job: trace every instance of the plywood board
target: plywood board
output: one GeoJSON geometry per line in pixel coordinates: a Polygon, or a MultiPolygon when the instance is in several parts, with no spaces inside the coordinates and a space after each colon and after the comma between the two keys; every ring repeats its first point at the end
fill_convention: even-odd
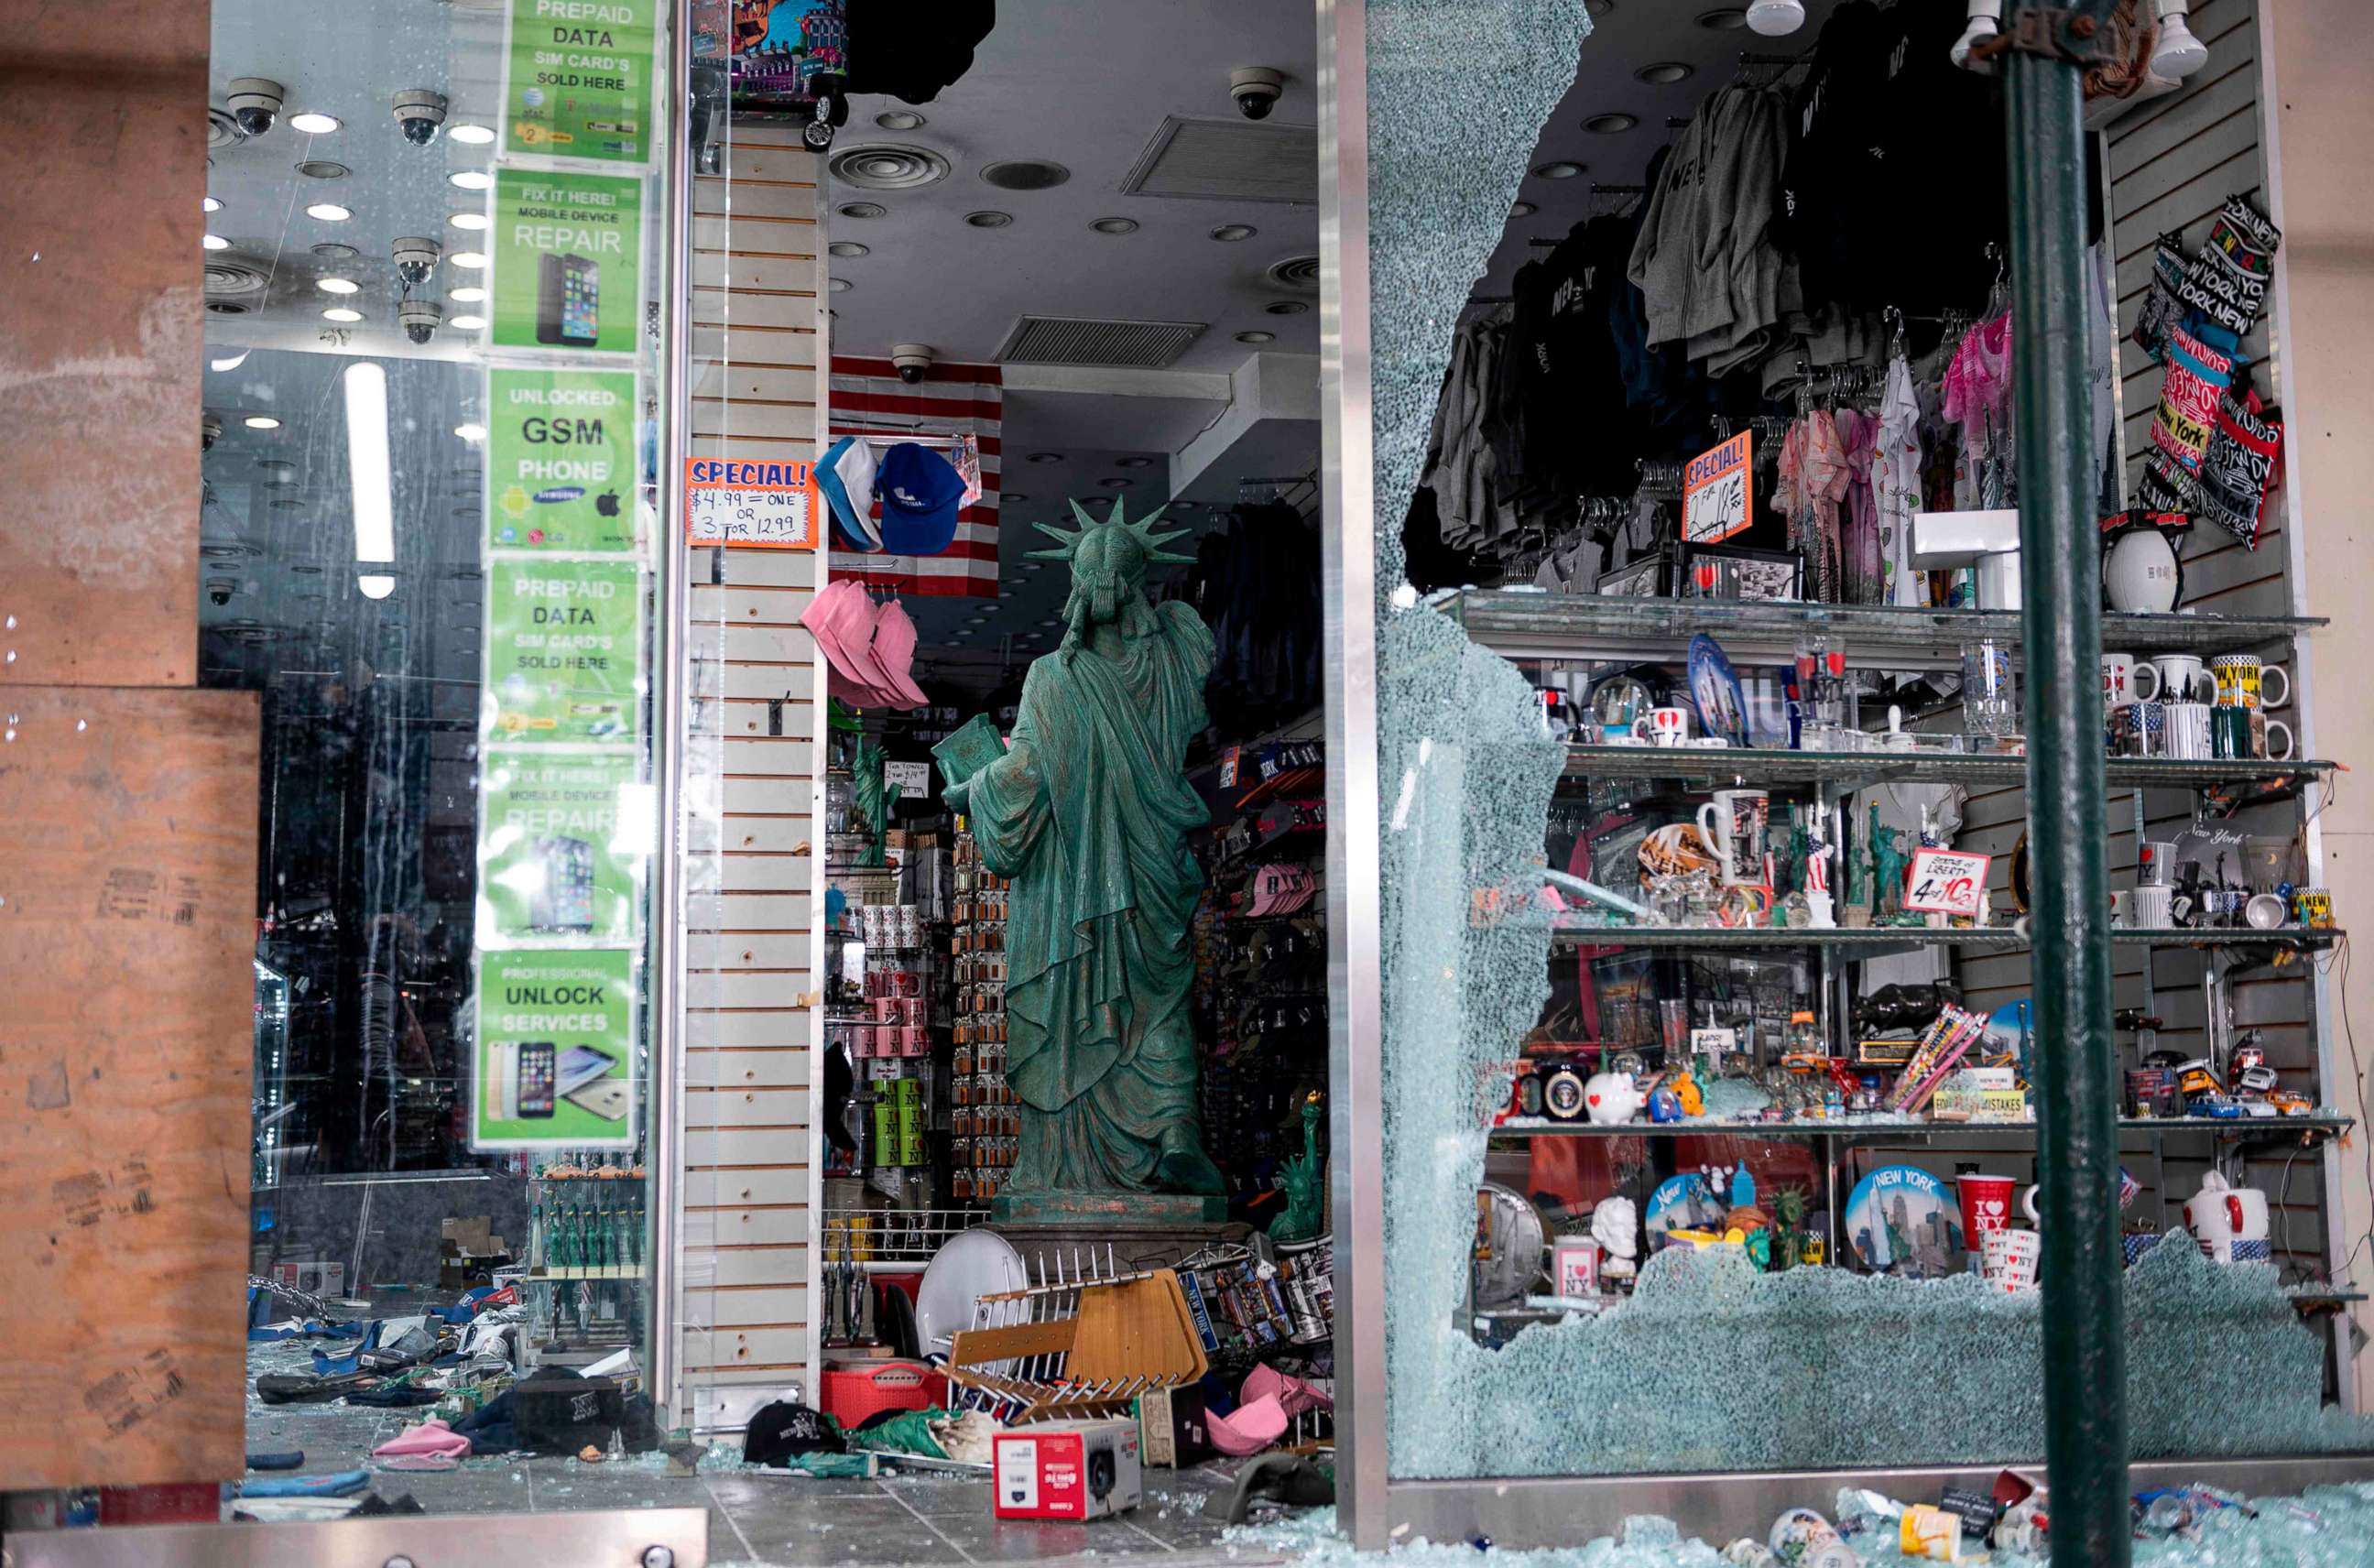
{"type": "Polygon", "coordinates": [[[0,1491],[79,1484],[218,1480],[242,1471],[259,719],[253,694],[214,690],[27,688],[6,692],[0,751],[0,1251],[9,1273],[0,1297],[0,1401],[18,1419],[0,1424],[0,1491]]]}

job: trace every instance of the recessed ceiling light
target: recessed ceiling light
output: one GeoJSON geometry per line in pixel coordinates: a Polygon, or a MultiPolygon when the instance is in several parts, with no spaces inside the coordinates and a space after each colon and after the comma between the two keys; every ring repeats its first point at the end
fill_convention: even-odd
{"type": "Polygon", "coordinates": [[[358,291],[359,284],[346,277],[325,277],[317,280],[317,287],[321,291],[342,295],[352,294],[358,291]]]}
{"type": "Polygon", "coordinates": [[[493,142],[497,137],[492,128],[474,124],[462,124],[449,126],[446,133],[452,141],[467,145],[485,145],[493,142]]]}
{"type": "Polygon", "coordinates": [[[465,285],[449,289],[449,299],[454,303],[476,303],[487,300],[487,289],[476,286],[465,285]]]}
{"type": "Polygon", "coordinates": [[[1064,624],[1059,618],[1048,618],[1043,619],[1038,624],[1043,628],[1053,628],[1064,624]]]}
{"type": "MultiPolygon", "coordinates": [[[[274,458],[262,458],[257,461],[256,466],[261,470],[276,475],[293,475],[296,466],[291,460],[274,458]]],[[[291,481],[276,477],[276,483],[291,481]]]]}
{"type": "Polygon", "coordinates": [[[918,129],[926,124],[925,117],[911,111],[889,111],[876,116],[876,124],[883,129],[901,132],[918,129]]]}
{"type": "Polygon", "coordinates": [[[494,183],[492,175],[482,170],[456,170],[448,175],[449,183],[459,189],[474,191],[484,191],[491,188],[494,183]]]}
{"type": "Polygon", "coordinates": [[[1583,128],[1594,134],[1608,135],[1624,133],[1637,127],[1639,122],[1637,116],[1621,112],[1608,112],[1591,116],[1583,121],[1583,128]]]}
{"type": "Polygon", "coordinates": [[[221,210],[223,205],[220,199],[208,195],[203,198],[203,211],[209,214],[221,210]]]}
{"type": "Polygon", "coordinates": [[[325,259],[335,260],[353,259],[360,254],[357,247],[344,243],[324,242],[311,246],[311,253],[325,259]]]}
{"type": "Polygon", "coordinates": [[[1035,191],[1052,188],[1066,183],[1071,176],[1068,168],[1050,161],[1039,159],[1011,159],[993,162],[983,166],[978,175],[986,183],[997,188],[1019,191],[1035,191]]]}
{"type": "Polygon", "coordinates": [[[322,314],[324,319],[340,324],[350,324],[361,321],[363,317],[361,312],[346,307],[332,307],[323,311],[322,314]]]}
{"type": "Polygon", "coordinates": [[[1243,241],[1255,236],[1259,231],[1254,226],[1244,224],[1223,224],[1209,230],[1209,237],[1216,242],[1231,242],[1243,241]]]}
{"type": "Polygon", "coordinates": [[[1044,563],[1036,561],[1027,561],[1021,564],[1021,570],[1026,572],[1036,572],[1044,570],[1044,563]]]}
{"type": "Polygon", "coordinates": [[[853,258],[865,256],[870,253],[870,247],[853,241],[839,241],[830,242],[828,247],[829,253],[836,257],[853,258]]]}
{"type": "Polygon", "coordinates": [[[1275,301],[1264,307],[1265,313],[1275,315],[1296,315],[1307,312],[1310,307],[1306,302],[1294,301],[1275,301]]]}
{"type": "Polygon", "coordinates": [[[1019,492],[1001,492],[1000,499],[1001,503],[1014,503],[1027,501],[1029,498],[1027,493],[1019,492]]]}
{"type": "Polygon", "coordinates": [[[1745,9],[1738,7],[1724,7],[1700,13],[1696,19],[1698,27],[1710,30],[1733,30],[1745,28],[1746,20],[1745,9]]]}
{"type": "Polygon", "coordinates": [[[1013,220],[1012,214],[994,210],[981,210],[966,214],[963,221],[970,226],[979,229],[998,229],[1011,225],[1013,220]]]}
{"type": "Polygon", "coordinates": [[[1065,461],[1064,454],[1053,452],[1038,452],[1028,454],[1027,461],[1035,464],[1052,464],[1065,461]]]}
{"type": "Polygon", "coordinates": [[[1584,172],[1584,165],[1569,161],[1553,161],[1535,167],[1532,171],[1535,177],[1551,180],[1562,180],[1575,177],[1584,172]]]}
{"type": "Polygon", "coordinates": [[[487,324],[486,318],[477,315],[464,313],[448,318],[447,325],[456,330],[467,332],[483,330],[487,324]]]}
{"type": "Polygon", "coordinates": [[[333,180],[347,177],[352,171],[343,163],[328,159],[307,159],[295,165],[296,171],[308,178],[322,180],[333,180]]]}
{"type": "Polygon", "coordinates": [[[453,432],[455,436],[466,442],[476,442],[484,440],[487,435],[487,430],[483,425],[466,422],[453,427],[453,432]]]}
{"type": "Polygon", "coordinates": [[[1539,210],[1535,204],[1525,201],[1519,201],[1512,204],[1510,216],[1513,218],[1521,218],[1534,215],[1539,210]]]}
{"type": "Polygon", "coordinates": [[[855,202],[841,205],[835,209],[841,216],[856,219],[874,219],[886,216],[887,209],[878,204],[867,202],[855,202]]]}
{"type": "Polygon", "coordinates": [[[1152,465],[1153,459],[1143,455],[1134,455],[1116,459],[1115,466],[1125,469],[1136,469],[1147,467],[1152,465]]]}
{"type": "Polygon", "coordinates": [[[1245,331],[1234,335],[1235,341],[1248,345],[1259,345],[1275,341],[1275,333],[1264,331],[1245,331]]]}
{"type": "Polygon", "coordinates": [[[353,218],[352,210],[343,205],[324,202],[309,205],[305,209],[308,216],[323,221],[345,221],[353,218]]]}
{"type": "Polygon", "coordinates": [[[835,293],[849,292],[853,287],[850,280],[836,277],[829,278],[829,291],[835,293]]]}
{"type": "Polygon", "coordinates": [[[1120,217],[1110,217],[1093,220],[1089,226],[1095,232],[1113,236],[1124,235],[1136,231],[1140,226],[1136,220],[1120,217]]]}
{"type": "Polygon", "coordinates": [[[281,427],[281,421],[276,418],[264,415],[245,416],[241,423],[250,430],[276,430],[281,427]]]}
{"type": "Polygon", "coordinates": [[[202,248],[207,251],[221,251],[229,248],[230,242],[223,237],[208,232],[202,235],[202,248]]]}
{"type": "Polygon", "coordinates": [[[452,226],[459,230],[474,231],[486,230],[489,227],[490,219],[485,213],[474,211],[461,211],[449,214],[449,221],[452,226]]]}
{"type": "Polygon", "coordinates": [[[452,266],[470,271],[483,270],[488,265],[488,259],[484,253],[473,252],[461,252],[449,254],[446,259],[452,266]]]}
{"type": "Polygon", "coordinates": [[[231,355],[209,359],[209,368],[217,372],[226,372],[237,370],[243,365],[252,350],[241,349],[231,355]]]}
{"type": "Polygon", "coordinates": [[[1668,85],[1684,80],[1694,74],[1694,67],[1686,62],[1668,61],[1651,64],[1636,72],[1637,79],[1651,85],[1668,85]]]}
{"type": "Polygon", "coordinates": [[[1100,487],[1118,489],[1131,488],[1134,485],[1134,480],[1124,477],[1109,477],[1099,481],[1100,487]]]}
{"type": "Polygon", "coordinates": [[[323,135],[335,133],[342,128],[342,123],[337,117],[319,112],[306,112],[291,115],[288,122],[289,128],[305,135],[323,135]]]}
{"type": "Polygon", "coordinates": [[[1603,18],[1611,13],[1616,7],[1616,0],[1585,0],[1586,11],[1594,19],[1603,18]]]}

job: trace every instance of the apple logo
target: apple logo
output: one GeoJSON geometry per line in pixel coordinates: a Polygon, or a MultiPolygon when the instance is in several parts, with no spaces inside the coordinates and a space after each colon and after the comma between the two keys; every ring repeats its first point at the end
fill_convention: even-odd
{"type": "Polygon", "coordinates": [[[620,504],[618,494],[614,490],[605,492],[596,499],[596,513],[605,519],[618,516],[620,504]]]}

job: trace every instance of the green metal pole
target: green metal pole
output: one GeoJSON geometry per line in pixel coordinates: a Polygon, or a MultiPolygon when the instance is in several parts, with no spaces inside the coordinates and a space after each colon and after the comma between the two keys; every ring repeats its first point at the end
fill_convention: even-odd
{"type": "Polygon", "coordinates": [[[2083,278],[2086,206],[2080,68],[2066,58],[2014,49],[2002,55],[2007,88],[2017,452],[2020,474],[2033,943],[2041,1195],[2043,1357],[2052,1561],[2056,1568],[2121,1568],[2131,1557],[2117,1145],[2118,1066],[2112,1044],[2101,697],[2098,678],[2100,582],[2095,474],[2100,459],[2090,423],[2083,278]]]}

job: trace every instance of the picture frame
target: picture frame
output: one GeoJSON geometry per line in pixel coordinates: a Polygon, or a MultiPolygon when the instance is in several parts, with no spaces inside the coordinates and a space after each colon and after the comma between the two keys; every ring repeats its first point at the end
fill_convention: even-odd
{"type": "Polygon", "coordinates": [[[1797,602],[1803,597],[1804,557],[1796,551],[1775,551],[1742,547],[1679,541],[1674,547],[1675,596],[1704,597],[1749,602],[1797,602]]]}
{"type": "Polygon", "coordinates": [[[1595,588],[1600,596],[1670,597],[1669,578],[1670,557],[1661,552],[1641,557],[1602,573],[1595,588]]]}

